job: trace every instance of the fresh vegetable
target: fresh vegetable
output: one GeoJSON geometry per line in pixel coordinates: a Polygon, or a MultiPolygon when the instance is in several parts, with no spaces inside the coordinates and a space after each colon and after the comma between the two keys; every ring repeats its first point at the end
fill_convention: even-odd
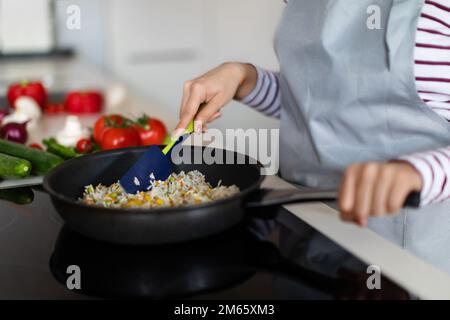
{"type": "Polygon", "coordinates": [[[34,194],[31,188],[27,187],[22,187],[20,188],[4,189],[0,190],[0,200],[3,200],[11,202],[20,205],[24,205],[32,203],[34,199],[34,194]]]}
{"type": "Polygon", "coordinates": [[[92,147],[92,151],[90,152],[97,152],[102,150],[100,146],[98,144],[91,140],[92,147]]]}
{"type": "Polygon", "coordinates": [[[66,98],[65,105],[66,109],[69,113],[76,114],[97,113],[101,111],[103,106],[103,97],[101,93],[96,91],[91,91],[79,92],[75,91],[69,93],[66,98]]]}
{"type": "Polygon", "coordinates": [[[41,109],[35,100],[31,98],[26,96],[22,96],[22,97],[17,98],[15,102],[15,113],[19,112],[25,114],[26,114],[30,121],[31,120],[37,120],[41,117],[42,113],[41,109]]]}
{"type": "Polygon", "coordinates": [[[31,129],[35,127],[41,117],[42,113],[41,109],[37,103],[30,97],[23,96],[18,98],[15,102],[15,110],[10,114],[4,118],[3,123],[4,124],[13,122],[18,123],[22,123],[26,122],[27,124],[26,128],[31,129]]]}
{"type": "Polygon", "coordinates": [[[78,117],[71,115],[66,118],[65,125],[63,129],[57,133],[56,137],[56,141],[60,144],[67,147],[75,147],[77,142],[81,139],[89,137],[89,132],[87,128],[83,127],[78,117]]]}
{"type": "Polygon", "coordinates": [[[164,143],[167,136],[167,130],[165,126],[160,120],[151,118],[149,116],[145,115],[135,121],[133,121],[127,118],[117,114],[102,116],[96,122],[93,129],[93,141],[104,150],[136,146],[141,145],[158,145],[164,143]]]}
{"type": "Polygon", "coordinates": [[[1,124],[3,120],[9,113],[6,109],[0,109],[0,124],[1,124]]]}
{"type": "Polygon", "coordinates": [[[0,178],[7,179],[18,179],[23,178],[29,176],[32,168],[31,164],[28,160],[22,159],[12,156],[6,154],[0,153],[0,178]]]}
{"type": "Polygon", "coordinates": [[[48,114],[49,115],[55,115],[65,113],[66,110],[65,107],[64,103],[48,103],[44,108],[44,113],[48,114]]]}
{"type": "Polygon", "coordinates": [[[83,138],[85,139],[80,139],[77,143],[76,147],[76,151],[81,154],[85,154],[89,153],[93,151],[93,146],[91,140],[89,139],[83,138]]]}
{"type": "Polygon", "coordinates": [[[43,150],[43,148],[40,144],[36,143],[33,143],[28,146],[31,148],[37,149],[39,150],[43,150]]]}
{"type": "Polygon", "coordinates": [[[74,147],[69,147],[59,144],[54,138],[50,138],[50,139],[43,140],[43,144],[47,147],[47,152],[54,154],[66,160],[79,156],[78,155],[74,147]]]}
{"type": "Polygon", "coordinates": [[[17,143],[5,140],[0,139],[0,153],[8,154],[9,155],[28,160],[32,166],[32,172],[36,174],[41,175],[45,174],[53,168],[58,165],[64,161],[61,157],[47,152],[28,147],[24,145],[17,143]]]}
{"type": "Polygon", "coordinates": [[[119,128],[109,127],[104,130],[101,143],[101,148],[104,150],[116,149],[130,147],[138,146],[140,143],[140,139],[139,134],[133,127],[129,127],[119,128]]]}
{"type": "Polygon", "coordinates": [[[8,123],[1,127],[0,132],[0,138],[3,139],[19,143],[23,143],[22,144],[26,142],[28,138],[28,134],[26,128],[26,122],[24,123],[8,123]]]}
{"type": "Polygon", "coordinates": [[[4,117],[2,124],[4,125],[8,123],[24,123],[30,121],[30,119],[28,115],[24,113],[15,111],[14,112],[4,117]]]}
{"type": "Polygon", "coordinates": [[[123,126],[126,121],[127,123],[127,119],[120,115],[114,114],[113,115],[109,115],[100,117],[94,124],[93,135],[94,140],[98,145],[102,145],[101,144],[103,133],[106,127],[123,126]]]}
{"type": "Polygon", "coordinates": [[[23,82],[12,84],[9,88],[7,94],[7,98],[11,107],[15,109],[15,103],[16,99],[22,96],[26,96],[30,97],[35,100],[40,107],[44,108],[47,102],[47,93],[44,87],[41,82],[35,82],[21,81],[23,82]]]}
{"type": "Polygon", "coordinates": [[[117,84],[113,84],[106,89],[105,94],[105,103],[106,107],[110,110],[117,110],[125,105],[127,101],[128,91],[127,87],[124,85],[116,83],[117,84]]]}
{"type": "Polygon", "coordinates": [[[136,121],[135,129],[139,132],[141,143],[141,145],[159,145],[163,143],[165,138],[167,134],[167,130],[163,122],[155,118],[151,118],[146,115],[144,115],[136,121]]]}

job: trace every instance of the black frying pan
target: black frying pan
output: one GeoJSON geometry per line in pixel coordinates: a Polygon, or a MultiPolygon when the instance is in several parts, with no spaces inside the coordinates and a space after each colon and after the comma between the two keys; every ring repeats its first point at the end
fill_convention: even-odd
{"type": "MultiPolygon", "coordinates": [[[[69,160],[48,173],[44,180],[44,188],[50,195],[55,208],[65,221],[69,227],[88,237],[109,242],[128,244],[155,244],[180,242],[199,238],[218,233],[235,225],[243,219],[246,212],[256,212],[262,208],[273,207],[288,203],[310,201],[322,201],[336,199],[336,192],[332,190],[273,190],[259,189],[264,177],[260,173],[260,166],[245,155],[245,164],[183,164],[175,166],[176,172],[198,170],[205,175],[208,182],[215,186],[221,179],[224,185],[237,185],[242,191],[233,197],[205,204],[172,208],[146,209],[115,209],[89,206],[78,202],[86,185],[102,183],[108,185],[116,182],[139,157],[147,149],[140,147],[98,153],[69,160]]],[[[224,152],[224,159],[237,158],[237,153],[214,148],[211,153],[224,152]]],[[[407,205],[417,205],[419,196],[415,193],[407,199],[407,205]]],[[[187,146],[182,148],[182,153],[187,152],[193,154],[198,147],[187,146]]]]}

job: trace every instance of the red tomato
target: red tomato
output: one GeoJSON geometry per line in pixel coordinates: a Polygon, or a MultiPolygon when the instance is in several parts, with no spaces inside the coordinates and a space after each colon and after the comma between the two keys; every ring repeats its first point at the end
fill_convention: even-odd
{"type": "Polygon", "coordinates": [[[155,118],[149,118],[148,116],[144,116],[139,119],[134,127],[139,133],[141,141],[141,145],[158,145],[162,144],[167,134],[167,130],[163,122],[155,118]]]}
{"type": "Polygon", "coordinates": [[[99,145],[101,145],[103,133],[106,127],[122,126],[124,123],[125,118],[120,115],[112,114],[114,115],[103,116],[98,119],[94,125],[93,134],[94,141],[99,145]]]}
{"type": "Polygon", "coordinates": [[[140,143],[140,139],[139,134],[133,127],[129,127],[119,128],[110,127],[105,129],[103,133],[101,144],[101,148],[104,150],[116,149],[130,147],[138,146],[140,143]]]}
{"type": "Polygon", "coordinates": [[[76,152],[84,154],[89,153],[93,150],[93,146],[91,140],[89,139],[85,139],[85,138],[79,140],[76,145],[76,152]]]}
{"type": "Polygon", "coordinates": [[[40,144],[34,143],[33,143],[28,146],[31,148],[37,149],[39,150],[43,150],[43,148],[40,144]]]}
{"type": "Polygon", "coordinates": [[[47,104],[44,108],[44,112],[47,114],[60,114],[65,112],[65,105],[62,103],[49,103],[51,104],[47,104]]]}
{"type": "Polygon", "coordinates": [[[66,109],[69,113],[76,114],[82,114],[97,113],[101,111],[103,106],[103,97],[101,93],[94,91],[79,92],[73,91],[75,92],[69,92],[66,98],[65,105],[66,109]]]}
{"type": "Polygon", "coordinates": [[[28,96],[35,100],[38,105],[42,108],[44,108],[47,102],[47,93],[44,87],[41,82],[33,82],[23,81],[19,83],[15,83],[10,86],[8,90],[7,95],[8,100],[11,107],[14,108],[14,103],[17,98],[23,96],[28,96]]]}

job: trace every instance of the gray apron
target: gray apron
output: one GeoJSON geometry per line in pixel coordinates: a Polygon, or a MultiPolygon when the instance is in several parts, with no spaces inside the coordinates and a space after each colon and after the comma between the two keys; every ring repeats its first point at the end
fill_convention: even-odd
{"type": "MultiPolygon", "coordinates": [[[[414,72],[414,52],[416,28],[424,0],[289,0],[275,38],[275,49],[280,62],[282,111],[281,116],[280,149],[280,170],[282,177],[291,182],[308,186],[337,187],[344,167],[356,162],[389,160],[401,155],[442,147],[450,145],[450,124],[421,101],[416,91],[414,72]],[[367,25],[368,15],[367,8],[373,5],[380,7],[381,29],[370,29],[367,25]]],[[[415,210],[404,210],[394,218],[372,219],[369,223],[371,228],[404,247],[427,259],[444,266],[450,272],[449,251],[441,247],[450,242],[450,206],[448,202],[415,210]]]]}

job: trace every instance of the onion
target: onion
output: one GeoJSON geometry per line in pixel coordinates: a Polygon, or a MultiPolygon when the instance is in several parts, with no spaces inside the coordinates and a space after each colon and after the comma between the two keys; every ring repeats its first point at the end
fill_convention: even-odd
{"type": "Polygon", "coordinates": [[[6,116],[10,113],[5,109],[0,109],[0,124],[1,124],[5,116],[6,116]]]}
{"type": "Polygon", "coordinates": [[[27,140],[28,138],[28,134],[26,128],[27,122],[23,122],[25,123],[9,123],[4,125],[0,130],[0,138],[15,142],[24,144],[27,140]]]}

